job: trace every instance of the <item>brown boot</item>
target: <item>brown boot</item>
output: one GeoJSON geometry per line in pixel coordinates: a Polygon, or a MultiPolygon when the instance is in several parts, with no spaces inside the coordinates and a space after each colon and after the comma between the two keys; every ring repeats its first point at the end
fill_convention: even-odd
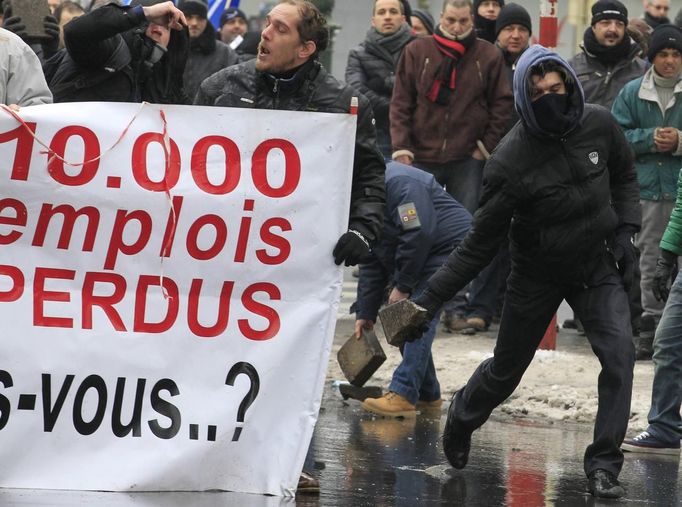
{"type": "Polygon", "coordinates": [[[416,417],[416,406],[408,402],[405,398],[394,392],[389,392],[380,398],[368,398],[360,405],[364,410],[380,416],[397,418],[416,417]]]}
{"type": "Polygon", "coordinates": [[[487,331],[488,325],[484,319],[480,317],[471,317],[466,319],[466,327],[460,331],[461,333],[467,335],[473,335],[478,332],[482,332],[487,331]]]}
{"type": "Polygon", "coordinates": [[[444,314],[442,319],[444,331],[448,333],[459,333],[463,329],[467,328],[467,319],[460,315],[444,314]]]}
{"type": "Polygon", "coordinates": [[[431,401],[427,401],[419,400],[416,405],[416,410],[420,412],[421,414],[430,415],[440,414],[443,405],[443,401],[441,398],[431,401]]]}

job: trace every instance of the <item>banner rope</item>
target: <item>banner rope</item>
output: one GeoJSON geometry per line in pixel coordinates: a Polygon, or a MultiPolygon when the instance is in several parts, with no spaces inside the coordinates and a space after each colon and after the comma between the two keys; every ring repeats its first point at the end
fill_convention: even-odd
{"type": "Polygon", "coordinates": [[[82,162],[69,162],[63,157],[59,155],[37,136],[35,133],[17,113],[15,110],[4,104],[0,104],[3,109],[19,123],[23,126],[39,145],[43,146],[47,150],[38,152],[49,156],[48,165],[52,163],[55,158],[60,161],[69,166],[74,167],[82,166],[89,163],[100,160],[106,154],[111,151],[123,140],[132,124],[137,118],[145,106],[150,104],[146,102],[142,102],[138,110],[131,119],[116,141],[111,146],[96,157],[82,162]]]}
{"type": "MultiPolygon", "coordinates": [[[[42,140],[37,135],[17,113],[16,111],[5,104],[0,104],[1,108],[18,122],[34,139],[34,140],[46,150],[38,152],[48,156],[48,167],[55,158],[68,166],[76,167],[100,160],[106,154],[111,151],[121,142],[128,132],[130,128],[145,107],[151,105],[147,102],[143,101],[138,109],[114,143],[96,157],[82,162],[69,162],[64,157],[59,155],[53,150],[42,140]]],[[[169,204],[172,220],[172,227],[173,233],[169,235],[165,243],[162,248],[161,265],[161,271],[159,276],[162,292],[164,299],[172,299],[169,294],[163,283],[165,277],[164,274],[163,257],[170,248],[171,239],[174,235],[175,229],[177,225],[177,217],[169,187],[167,182],[170,169],[170,157],[171,153],[170,138],[168,134],[167,121],[165,113],[163,109],[159,109],[160,116],[163,126],[162,136],[163,138],[163,148],[165,156],[165,161],[164,190],[169,204]]]]}

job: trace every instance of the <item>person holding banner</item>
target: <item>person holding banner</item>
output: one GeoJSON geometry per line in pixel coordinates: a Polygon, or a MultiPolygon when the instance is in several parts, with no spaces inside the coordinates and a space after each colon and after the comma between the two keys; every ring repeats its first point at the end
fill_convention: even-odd
{"type": "MultiPolygon", "coordinates": [[[[396,162],[389,162],[386,171],[387,202],[381,239],[373,248],[370,257],[360,265],[357,292],[355,334],[360,339],[363,329],[373,329],[387,286],[392,286],[388,299],[390,305],[422,291],[428,278],[444,263],[452,250],[459,245],[471,226],[471,214],[444,190],[430,173],[396,162]]],[[[402,361],[395,371],[387,394],[379,398],[367,398],[362,405],[363,410],[385,417],[415,417],[417,410],[440,413],[442,402],[440,388],[431,352],[431,347],[437,328],[439,315],[435,314],[423,339],[405,344],[401,347],[402,361]]]]}
{"type": "Polygon", "coordinates": [[[384,160],[377,148],[373,114],[368,100],[349,86],[341,84],[326,71],[318,61],[318,54],[328,46],[329,32],[326,21],[317,7],[307,0],[284,0],[273,8],[267,16],[256,59],[224,69],[203,81],[194,100],[195,105],[340,113],[351,113],[356,96],[358,101],[357,113],[358,117],[356,136],[348,231],[340,237],[333,251],[335,264],[356,265],[369,254],[371,245],[378,239],[382,226],[385,201],[384,160]]]}

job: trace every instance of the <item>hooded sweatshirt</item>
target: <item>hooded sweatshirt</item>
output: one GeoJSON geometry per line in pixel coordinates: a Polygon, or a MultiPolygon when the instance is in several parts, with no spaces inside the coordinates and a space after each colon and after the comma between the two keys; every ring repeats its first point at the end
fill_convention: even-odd
{"type": "Polygon", "coordinates": [[[569,64],[557,54],[539,45],[533,45],[521,55],[517,63],[513,84],[513,91],[516,111],[530,132],[534,135],[540,137],[558,137],[543,130],[536,119],[530,98],[529,76],[531,68],[545,61],[554,61],[559,64],[565,69],[573,84],[567,84],[567,89],[569,96],[569,113],[573,119],[569,128],[560,135],[565,135],[572,131],[580,124],[585,102],[583,90],[575,73],[569,64]]]}
{"type": "Polygon", "coordinates": [[[554,60],[566,69],[570,77],[576,80],[567,63],[557,55],[540,46],[532,46],[521,56],[514,78],[514,92],[517,110],[522,120],[514,126],[493,152],[484,169],[484,188],[471,230],[440,270],[429,279],[427,291],[439,300],[447,301],[479,273],[495,256],[504,238],[509,236],[512,261],[518,280],[528,277],[550,280],[561,284],[579,286],[589,279],[590,273],[606,254],[606,245],[619,230],[638,231],[640,225],[639,192],[631,150],[621,130],[608,110],[597,105],[583,103],[583,95],[578,82],[573,86],[569,108],[580,112],[580,116],[562,137],[549,137],[539,126],[533,113],[527,80],[531,67],[545,60],[554,60]]]}

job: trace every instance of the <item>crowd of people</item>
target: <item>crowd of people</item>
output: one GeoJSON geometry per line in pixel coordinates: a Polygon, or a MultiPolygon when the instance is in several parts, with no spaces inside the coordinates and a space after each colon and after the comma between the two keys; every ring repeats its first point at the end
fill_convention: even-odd
{"type": "MultiPolygon", "coordinates": [[[[307,0],[282,0],[267,14],[263,30],[251,30],[244,11],[228,8],[213,27],[205,0],[134,0],[126,7],[113,2],[49,2],[40,35],[26,30],[27,23],[3,1],[1,86],[3,103],[13,108],[55,102],[97,101],[158,103],[345,113],[357,99],[358,115],[348,227],[331,253],[336,264],[359,265],[356,335],[374,326],[380,305],[410,298],[427,310],[427,320],[401,349],[403,358],[384,397],[365,399],[361,408],[384,417],[412,417],[423,410],[440,409],[443,403],[430,346],[441,316],[446,331],[470,334],[487,330],[495,318],[500,324],[494,356],[483,362],[450,404],[443,439],[444,454],[456,469],[466,466],[473,433],[516,388],[559,304],[566,299],[576,314],[566,325],[581,328],[602,364],[594,442],[586,449],[584,465],[590,493],[599,498],[625,495],[618,479],[625,451],[679,454],[681,436],[682,344],[678,323],[682,317],[682,278],[675,278],[682,247],[682,28],[682,10],[671,24],[669,0],[644,0],[644,15],[633,19],[619,0],[594,1],[579,52],[567,61],[543,47],[531,45],[534,26],[524,6],[499,0],[444,0],[438,19],[403,0],[373,0],[365,38],[349,53],[344,83],[334,78],[318,61],[330,38],[326,18],[307,0]],[[648,430],[626,441],[634,361],[653,356],[655,374],[648,430]]],[[[316,479],[304,472],[299,489],[317,490],[316,479]]]]}

